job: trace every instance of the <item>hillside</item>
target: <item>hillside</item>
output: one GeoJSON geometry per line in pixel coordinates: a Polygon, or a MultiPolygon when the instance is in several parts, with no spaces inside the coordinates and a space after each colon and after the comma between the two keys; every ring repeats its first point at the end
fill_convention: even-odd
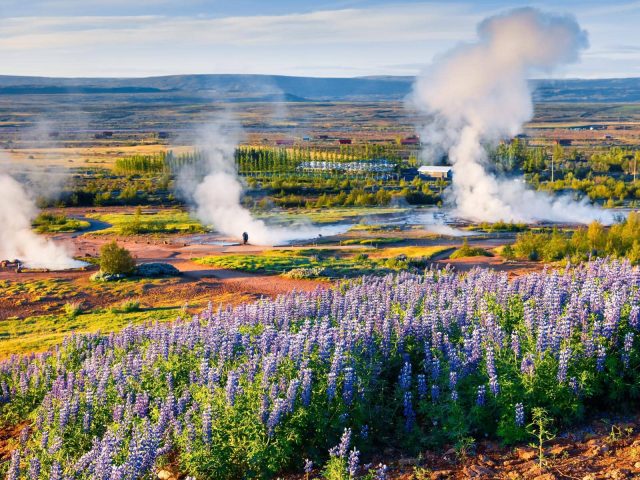
{"type": "MultiPolygon", "coordinates": [[[[381,101],[402,99],[410,93],[413,77],[387,76],[347,78],[323,78],[268,75],[212,74],[208,75],[180,75],[138,78],[63,78],[0,76],[0,95],[73,94],[135,94],[143,96],[168,95],[201,97],[234,102],[239,101],[381,101]]],[[[640,78],[624,78],[620,79],[602,79],[536,80],[531,82],[535,92],[534,97],[537,102],[592,103],[640,102],[640,78]]]]}

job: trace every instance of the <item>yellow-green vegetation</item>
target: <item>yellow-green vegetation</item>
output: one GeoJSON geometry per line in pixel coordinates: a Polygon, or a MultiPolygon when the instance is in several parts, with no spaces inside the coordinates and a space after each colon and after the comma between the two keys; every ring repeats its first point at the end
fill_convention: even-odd
{"type": "Polygon", "coordinates": [[[471,226],[467,229],[474,231],[499,232],[519,232],[527,230],[529,228],[526,224],[522,223],[517,223],[509,222],[499,221],[494,223],[484,222],[471,226]]]}
{"type": "Polygon", "coordinates": [[[103,245],[100,250],[100,271],[107,274],[124,275],[129,275],[135,270],[135,263],[129,251],[124,248],[118,246],[116,242],[112,241],[103,245]]]}
{"type": "Polygon", "coordinates": [[[360,238],[343,240],[341,243],[343,245],[370,245],[374,246],[388,244],[397,243],[403,241],[403,239],[399,237],[377,237],[373,238],[360,238]]]}
{"type": "Polygon", "coordinates": [[[360,217],[364,217],[372,215],[384,215],[399,214],[409,210],[405,208],[390,207],[386,208],[364,207],[338,207],[334,208],[310,209],[299,209],[275,213],[265,213],[258,216],[263,219],[273,218],[283,222],[291,222],[307,220],[317,224],[338,223],[360,217]]]}
{"type": "Polygon", "coordinates": [[[608,228],[597,222],[593,222],[586,228],[580,228],[572,232],[565,232],[555,229],[550,232],[539,233],[527,232],[518,235],[515,243],[512,248],[512,257],[527,259],[534,261],[541,260],[548,262],[569,259],[574,262],[585,260],[590,257],[601,257],[610,256],[618,258],[627,258],[634,264],[640,264],[640,213],[631,212],[625,221],[615,224],[608,228]]]}
{"type": "Polygon", "coordinates": [[[63,233],[80,231],[86,229],[90,226],[89,222],[70,218],[62,214],[41,213],[33,220],[32,224],[35,230],[39,233],[63,233]]]}
{"type": "Polygon", "coordinates": [[[144,212],[139,208],[133,213],[109,213],[91,214],[90,217],[103,222],[111,224],[109,228],[94,233],[101,234],[113,234],[126,235],[149,234],[196,233],[203,233],[209,230],[197,220],[191,217],[188,212],[177,209],[171,209],[148,212],[144,212]]]}
{"type": "Polygon", "coordinates": [[[64,298],[75,293],[75,287],[70,281],[61,279],[45,279],[41,280],[13,281],[7,280],[0,281],[0,296],[5,298],[18,297],[29,297],[30,301],[37,301],[47,297],[51,297],[64,298]]]}
{"type": "Polygon", "coordinates": [[[5,358],[13,354],[43,351],[59,343],[72,332],[81,333],[102,331],[107,332],[117,331],[131,324],[137,324],[154,321],[164,322],[176,319],[180,313],[180,307],[167,307],[131,312],[115,312],[111,310],[98,311],[87,313],[76,312],[72,317],[66,312],[61,314],[40,316],[18,319],[11,318],[0,322],[0,358],[5,358]]]}
{"type": "Polygon", "coordinates": [[[429,260],[436,254],[448,249],[449,247],[413,247],[393,248],[377,250],[358,250],[354,251],[334,249],[307,249],[275,250],[253,255],[224,255],[203,257],[193,260],[198,263],[227,269],[274,274],[285,274],[293,278],[343,278],[375,273],[386,273],[393,271],[425,268],[429,260]]]}
{"type": "Polygon", "coordinates": [[[171,282],[171,279],[127,279],[111,282],[95,282],[79,285],[72,279],[45,279],[41,280],[28,280],[20,281],[4,280],[0,281],[0,296],[4,298],[21,298],[15,303],[20,304],[31,303],[53,298],[66,301],[70,301],[83,293],[101,295],[107,295],[125,298],[137,295],[141,296],[151,288],[171,282]]]}
{"type": "Polygon", "coordinates": [[[465,239],[462,246],[451,254],[449,258],[454,259],[469,257],[484,256],[490,257],[494,255],[490,252],[480,247],[473,247],[469,245],[467,239],[465,239]]]}
{"type": "Polygon", "coordinates": [[[385,248],[369,252],[369,257],[375,259],[385,259],[399,257],[405,257],[411,259],[416,259],[420,258],[431,259],[436,256],[449,250],[453,250],[451,246],[436,245],[434,246],[417,246],[399,247],[385,248]]]}

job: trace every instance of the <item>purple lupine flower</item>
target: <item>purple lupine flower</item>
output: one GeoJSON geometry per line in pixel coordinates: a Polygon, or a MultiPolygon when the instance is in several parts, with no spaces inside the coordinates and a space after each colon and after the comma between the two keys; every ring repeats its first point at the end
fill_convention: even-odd
{"type": "Polygon", "coordinates": [[[37,480],[40,478],[41,468],[41,464],[40,460],[36,457],[34,457],[30,460],[29,467],[29,475],[31,479],[32,480],[37,480]]]}
{"type": "Polygon", "coordinates": [[[49,480],[62,480],[63,478],[63,471],[61,466],[59,462],[55,461],[54,461],[51,467],[49,476],[49,480]]]}
{"type": "Polygon", "coordinates": [[[522,374],[530,376],[534,376],[533,375],[535,371],[535,366],[534,357],[531,353],[527,353],[523,358],[521,363],[521,367],[520,369],[522,374]]]}
{"type": "Polygon", "coordinates": [[[267,425],[268,435],[272,436],[277,426],[280,422],[281,418],[285,411],[286,407],[285,401],[281,398],[277,398],[274,402],[270,413],[268,418],[267,425]]]}
{"type": "Polygon", "coordinates": [[[228,373],[227,381],[225,389],[226,398],[229,405],[234,406],[236,394],[238,389],[239,375],[236,371],[233,370],[228,373]]]}
{"type": "Polygon", "coordinates": [[[333,400],[335,397],[337,385],[336,386],[337,379],[336,375],[334,373],[330,372],[328,375],[327,380],[327,397],[329,401],[333,400]]]}
{"type": "Polygon", "coordinates": [[[412,371],[411,362],[405,362],[402,369],[398,380],[400,389],[403,391],[407,390],[411,388],[412,371]]]}
{"type": "Polygon", "coordinates": [[[349,367],[344,369],[343,395],[343,399],[344,403],[348,406],[352,403],[354,396],[354,392],[355,374],[353,368],[349,367]]]}
{"type": "Polygon", "coordinates": [[[633,347],[634,336],[634,332],[627,332],[624,337],[623,350],[622,358],[623,362],[623,365],[625,369],[629,367],[630,357],[631,351],[633,347]]]}
{"type": "Polygon", "coordinates": [[[11,459],[9,468],[6,479],[9,480],[19,480],[20,474],[20,465],[21,457],[19,449],[15,449],[11,454],[11,459]]]}
{"type": "Polygon", "coordinates": [[[628,322],[631,327],[637,330],[640,330],[640,307],[639,305],[636,305],[632,306],[629,314],[629,318],[628,322]]]}
{"type": "Polygon", "coordinates": [[[427,387],[426,378],[424,374],[420,374],[418,375],[417,376],[417,387],[419,399],[424,399],[427,395],[427,387]]]}
{"type": "Polygon", "coordinates": [[[313,472],[314,462],[309,459],[305,459],[304,464],[304,471],[307,475],[313,472]]]}
{"type": "Polygon", "coordinates": [[[520,338],[517,332],[513,331],[511,337],[511,347],[513,351],[516,358],[516,359],[520,357],[521,353],[520,338]]]}
{"type": "Polygon", "coordinates": [[[601,373],[604,369],[606,357],[606,350],[604,346],[602,345],[598,345],[596,352],[596,370],[601,373]]]}
{"type": "Polygon", "coordinates": [[[412,403],[412,393],[408,390],[404,395],[403,403],[404,407],[403,409],[405,418],[405,429],[408,431],[412,430],[415,422],[415,414],[412,403]]]}
{"type": "Polygon", "coordinates": [[[366,425],[362,425],[360,432],[360,436],[363,440],[367,440],[369,436],[369,426],[365,424],[366,425]]]}
{"type": "Polygon", "coordinates": [[[312,389],[312,383],[313,373],[310,368],[305,368],[302,373],[302,388],[301,399],[302,405],[306,407],[310,405],[311,401],[312,389]]]}
{"type": "Polygon", "coordinates": [[[578,395],[579,391],[579,384],[576,378],[577,377],[570,377],[569,381],[569,385],[575,395],[578,395]]]}
{"type": "Polygon", "coordinates": [[[433,384],[431,388],[431,394],[432,402],[436,402],[439,398],[440,394],[440,390],[438,386],[438,385],[433,384]]]}
{"type": "Polygon", "coordinates": [[[379,464],[374,473],[374,480],[387,480],[388,476],[388,468],[387,466],[383,464],[379,464]]]}
{"type": "Polygon", "coordinates": [[[476,405],[480,406],[484,406],[485,404],[486,386],[484,385],[479,385],[477,389],[476,405]]]}
{"type": "Polygon", "coordinates": [[[357,474],[359,469],[359,458],[360,452],[354,448],[350,451],[348,459],[347,468],[350,478],[354,478],[357,474]]]}
{"type": "Polygon", "coordinates": [[[451,390],[455,390],[457,383],[457,374],[455,371],[451,371],[449,377],[449,386],[451,390]]]}
{"type": "Polygon", "coordinates": [[[345,428],[340,440],[339,444],[329,450],[330,456],[334,457],[345,458],[347,454],[349,447],[351,443],[351,428],[345,428]]]}
{"type": "Polygon", "coordinates": [[[566,348],[561,351],[559,359],[558,371],[557,375],[557,379],[559,383],[563,383],[566,381],[567,373],[568,366],[571,354],[571,350],[568,348],[566,348]]]}
{"type": "Polygon", "coordinates": [[[524,426],[525,417],[524,408],[522,403],[517,403],[515,407],[515,422],[518,427],[520,427],[524,426]]]}
{"type": "Polygon", "coordinates": [[[212,409],[210,404],[205,409],[202,415],[202,428],[205,444],[210,445],[212,437],[212,409]]]}

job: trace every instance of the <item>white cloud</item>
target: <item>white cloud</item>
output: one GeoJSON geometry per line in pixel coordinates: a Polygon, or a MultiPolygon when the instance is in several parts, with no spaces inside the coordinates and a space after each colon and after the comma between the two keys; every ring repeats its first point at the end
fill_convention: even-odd
{"type": "MultiPolygon", "coordinates": [[[[231,16],[216,18],[194,14],[181,16],[163,15],[55,16],[6,16],[0,24],[0,61],[6,74],[69,76],[136,76],[165,74],[231,72],[318,75],[414,74],[434,57],[458,43],[474,38],[476,25],[482,18],[496,12],[496,6],[467,1],[431,3],[391,3],[375,6],[272,15],[231,16]]],[[[640,44],[637,28],[637,2],[584,7],[578,18],[589,31],[592,49],[584,58],[584,62],[565,72],[565,76],[597,76],[598,72],[624,71],[623,58],[630,62],[636,59],[633,50],[615,47],[621,44],[640,44]]],[[[68,7],[78,0],[38,0],[39,5],[68,7]]],[[[87,0],[92,6],[112,4],[112,0],[87,0]]],[[[553,10],[562,11],[564,5],[549,5],[553,10]]],[[[153,0],[143,0],[142,5],[154,5],[153,0]]],[[[184,0],[192,6],[202,0],[184,0]]],[[[635,68],[629,64],[627,70],[635,75],[635,68]]],[[[131,0],[115,0],[119,6],[131,0]]],[[[159,0],[164,6],[170,1],[159,0]]]]}

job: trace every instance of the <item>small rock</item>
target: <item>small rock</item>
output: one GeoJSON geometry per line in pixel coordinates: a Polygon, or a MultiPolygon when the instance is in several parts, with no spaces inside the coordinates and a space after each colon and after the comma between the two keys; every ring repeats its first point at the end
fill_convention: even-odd
{"type": "Polygon", "coordinates": [[[449,478],[452,474],[452,470],[438,470],[440,471],[435,471],[431,473],[430,479],[433,480],[445,480],[449,478]]]}
{"type": "Polygon", "coordinates": [[[180,276],[181,272],[174,266],[170,264],[166,263],[158,262],[151,262],[149,263],[145,263],[139,264],[136,268],[136,275],[143,277],[163,277],[180,276]]]}
{"type": "Polygon", "coordinates": [[[534,476],[534,480],[555,480],[557,479],[556,475],[555,475],[551,473],[544,473],[546,474],[539,475],[535,477],[534,476]]]}
{"type": "Polygon", "coordinates": [[[536,453],[535,450],[531,449],[518,449],[517,452],[517,456],[522,460],[528,461],[536,457],[536,453]]]}
{"type": "Polygon", "coordinates": [[[558,445],[551,447],[547,452],[549,455],[554,456],[558,456],[562,454],[564,452],[568,450],[568,446],[564,445],[558,445]]]}
{"type": "Polygon", "coordinates": [[[611,471],[610,473],[610,477],[614,480],[623,480],[629,478],[630,472],[629,470],[623,468],[621,469],[616,469],[611,471]]]}
{"type": "Polygon", "coordinates": [[[400,458],[398,461],[398,465],[401,466],[413,466],[418,464],[418,459],[416,458],[400,458]]]}
{"type": "Polygon", "coordinates": [[[478,465],[472,465],[469,469],[470,472],[473,472],[473,476],[479,477],[484,476],[489,476],[492,478],[496,477],[495,476],[495,471],[486,467],[485,467],[478,465]]]}
{"type": "Polygon", "coordinates": [[[166,470],[160,470],[157,474],[158,479],[163,480],[167,480],[171,478],[172,477],[172,473],[166,470]]]}
{"type": "Polygon", "coordinates": [[[634,465],[635,468],[640,468],[640,462],[636,462],[634,465]]]}
{"type": "Polygon", "coordinates": [[[596,480],[596,479],[595,475],[594,475],[590,473],[590,474],[585,475],[582,479],[583,480],[596,480]]]}

